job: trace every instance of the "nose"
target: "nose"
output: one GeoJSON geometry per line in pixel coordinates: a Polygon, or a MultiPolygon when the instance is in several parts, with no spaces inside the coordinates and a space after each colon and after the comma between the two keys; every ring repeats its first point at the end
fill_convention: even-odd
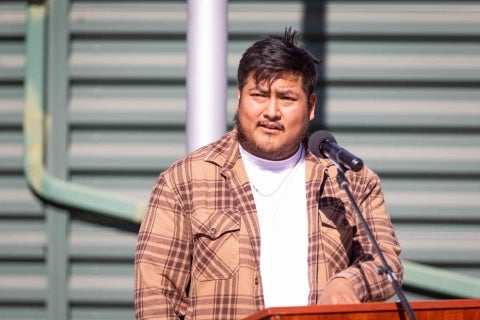
{"type": "Polygon", "coordinates": [[[268,119],[272,121],[277,120],[280,118],[280,112],[278,106],[278,100],[275,98],[270,98],[265,108],[264,113],[264,118],[268,119]]]}

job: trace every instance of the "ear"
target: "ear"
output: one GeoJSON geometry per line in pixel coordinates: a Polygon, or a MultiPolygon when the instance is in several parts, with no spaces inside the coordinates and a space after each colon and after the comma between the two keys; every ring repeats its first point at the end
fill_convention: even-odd
{"type": "Polygon", "coordinates": [[[240,86],[237,86],[237,103],[235,109],[237,112],[239,107],[241,96],[241,90],[240,86]]]}
{"type": "Polygon", "coordinates": [[[312,93],[309,98],[308,108],[311,109],[307,112],[309,112],[309,119],[310,121],[314,119],[315,115],[315,111],[317,99],[317,97],[315,93],[312,93]]]}

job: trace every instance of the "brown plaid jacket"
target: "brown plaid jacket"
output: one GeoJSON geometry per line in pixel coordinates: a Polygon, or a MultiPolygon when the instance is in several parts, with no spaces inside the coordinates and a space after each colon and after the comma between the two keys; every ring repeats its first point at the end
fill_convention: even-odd
{"type": "MultiPolygon", "coordinates": [[[[259,270],[260,236],[253,195],[239,151],[234,130],[216,142],[204,147],[181,159],[160,175],[152,192],[149,206],[140,228],[135,259],[135,307],[137,319],[241,319],[264,308],[261,276],[259,270]]],[[[344,277],[351,281],[362,301],[373,301],[384,300],[392,296],[394,291],[386,277],[378,274],[377,269],[381,264],[344,191],[338,187],[336,179],[336,167],[326,160],[317,158],[307,151],[306,160],[306,182],[309,229],[309,254],[308,258],[310,291],[308,304],[315,304],[325,285],[334,277],[344,277]]],[[[401,282],[403,270],[399,257],[400,247],[384,203],[379,178],[367,167],[358,172],[347,172],[351,189],[361,210],[389,264],[401,282]]]]}

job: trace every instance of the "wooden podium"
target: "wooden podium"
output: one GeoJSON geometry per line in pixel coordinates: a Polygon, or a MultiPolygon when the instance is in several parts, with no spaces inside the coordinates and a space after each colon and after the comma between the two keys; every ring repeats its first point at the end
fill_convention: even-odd
{"type": "MultiPolygon", "coordinates": [[[[409,320],[406,312],[404,312],[400,304],[395,302],[377,302],[373,303],[368,303],[345,305],[326,305],[295,307],[279,307],[269,308],[258,312],[244,319],[245,320],[334,320],[409,320]]],[[[480,319],[480,299],[455,299],[453,300],[438,300],[416,301],[409,302],[417,320],[471,320],[480,319]]]]}

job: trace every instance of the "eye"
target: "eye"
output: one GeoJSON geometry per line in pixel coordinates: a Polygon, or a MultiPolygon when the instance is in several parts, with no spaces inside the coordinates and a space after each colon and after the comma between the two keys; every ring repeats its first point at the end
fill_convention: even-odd
{"type": "Polygon", "coordinates": [[[249,95],[255,98],[264,98],[265,96],[266,95],[260,92],[253,92],[249,95]]]}
{"type": "Polygon", "coordinates": [[[296,98],[292,96],[284,96],[280,99],[287,101],[296,101],[296,98]]]}

